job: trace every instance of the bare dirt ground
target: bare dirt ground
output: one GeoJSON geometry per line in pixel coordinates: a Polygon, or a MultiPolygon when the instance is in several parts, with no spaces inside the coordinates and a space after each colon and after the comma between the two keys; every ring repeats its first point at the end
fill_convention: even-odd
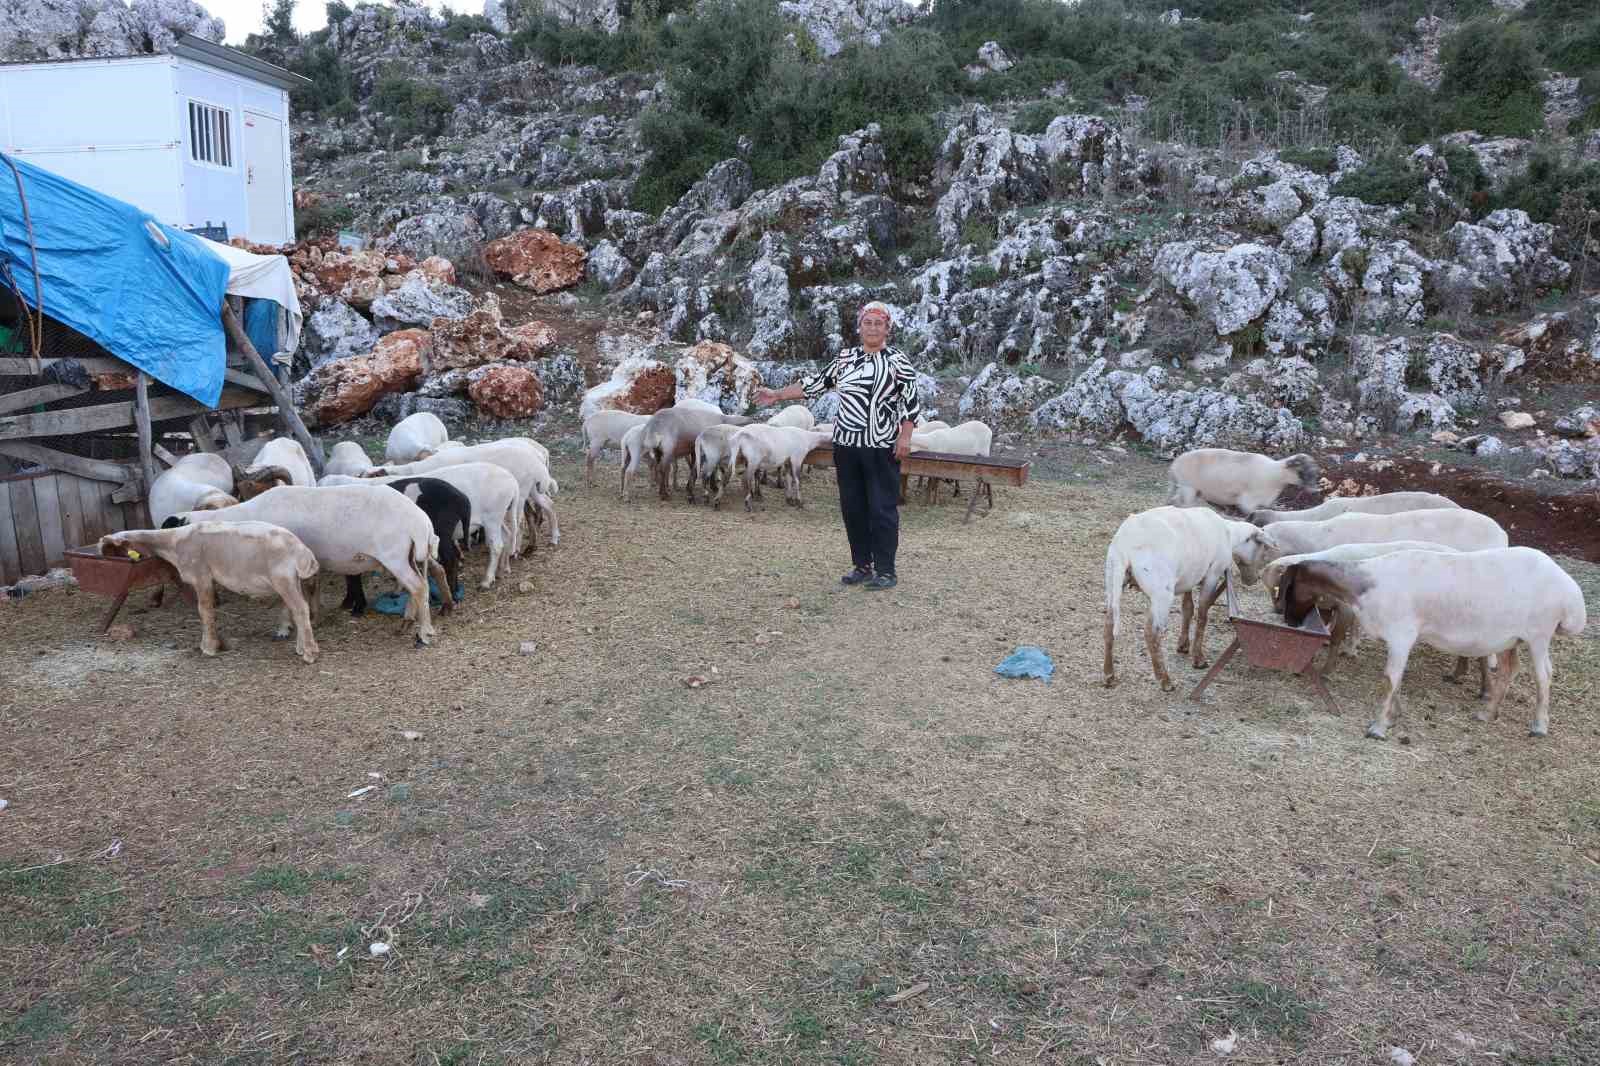
{"type": "MultiPolygon", "coordinates": [[[[202,659],[193,614],[181,606],[124,616],[139,632],[124,644],[92,637],[101,602],[59,589],[1,608],[0,837],[0,1060],[18,1063],[1032,1062],[1133,1064],[1216,1061],[1210,1042],[1237,1033],[1232,1062],[1383,1063],[1397,1044],[1427,1062],[1593,1063],[1600,1060],[1600,624],[1558,644],[1551,738],[1528,739],[1532,682],[1524,675],[1499,723],[1477,724],[1467,692],[1441,682],[1447,659],[1419,649],[1407,678],[1407,714],[1384,745],[1361,738],[1380,685],[1374,644],[1329,678],[1345,713],[1328,715],[1299,680],[1230,666],[1199,707],[1158,691],[1133,624],[1120,642],[1121,686],[1099,687],[1103,547],[1123,515],[1159,501],[1161,468],[1135,456],[1000,491],[997,512],[964,528],[959,506],[906,507],[900,589],[880,596],[837,586],[845,561],[830,479],[810,478],[807,509],[744,514],[583,489],[576,462],[558,461],[564,540],[442,621],[438,645],[419,652],[389,619],[327,618],[314,667],[268,639],[275,609],[232,599],[220,611],[233,650],[202,659]],[[991,668],[1018,643],[1041,643],[1058,662],[1054,683],[999,680],[991,668]]],[[[1600,618],[1600,566],[1567,561],[1600,618]]],[[[1215,657],[1229,637],[1219,613],[1207,646],[1215,657]]]]}

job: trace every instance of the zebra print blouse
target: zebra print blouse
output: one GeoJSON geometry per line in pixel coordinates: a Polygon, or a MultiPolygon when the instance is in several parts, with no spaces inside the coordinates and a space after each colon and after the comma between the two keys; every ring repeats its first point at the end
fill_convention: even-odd
{"type": "Polygon", "coordinates": [[[833,444],[847,446],[889,448],[894,445],[901,422],[917,422],[921,412],[915,372],[903,353],[890,345],[873,354],[860,347],[844,349],[824,370],[800,379],[808,399],[818,399],[829,390],[838,390],[839,408],[835,418],[833,444]]]}

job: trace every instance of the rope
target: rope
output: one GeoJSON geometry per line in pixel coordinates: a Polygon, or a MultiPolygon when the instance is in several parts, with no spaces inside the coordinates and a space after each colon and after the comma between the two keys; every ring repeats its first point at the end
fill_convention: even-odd
{"type": "Polygon", "coordinates": [[[27,325],[35,375],[43,371],[41,356],[43,343],[44,303],[34,228],[21,174],[15,163],[8,154],[0,153],[13,175],[17,190],[31,257],[35,301],[31,311],[22,294],[8,263],[0,259],[0,274],[17,298],[17,303],[27,325]]]}

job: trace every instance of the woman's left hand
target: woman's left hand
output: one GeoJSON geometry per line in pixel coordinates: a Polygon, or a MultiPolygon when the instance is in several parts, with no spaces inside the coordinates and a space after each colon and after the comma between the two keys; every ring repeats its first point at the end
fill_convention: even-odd
{"type": "Polygon", "coordinates": [[[911,450],[911,434],[903,431],[897,438],[893,451],[893,457],[898,462],[907,458],[911,450]]]}

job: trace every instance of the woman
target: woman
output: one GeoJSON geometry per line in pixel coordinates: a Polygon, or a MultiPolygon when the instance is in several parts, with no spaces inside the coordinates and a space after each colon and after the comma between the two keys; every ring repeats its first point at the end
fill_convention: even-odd
{"type": "Polygon", "coordinates": [[[892,589],[897,583],[895,560],[898,543],[898,497],[900,486],[900,461],[909,453],[912,431],[920,415],[915,372],[903,354],[886,343],[894,321],[888,306],[874,301],[863,307],[858,316],[859,347],[844,349],[825,369],[778,390],[757,389],[753,398],[759,407],[803,398],[820,399],[828,390],[838,390],[840,407],[834,421],[833,452],[842,513],[854,568],[841,578],[842,584],[876,590],[892,589]]]}

